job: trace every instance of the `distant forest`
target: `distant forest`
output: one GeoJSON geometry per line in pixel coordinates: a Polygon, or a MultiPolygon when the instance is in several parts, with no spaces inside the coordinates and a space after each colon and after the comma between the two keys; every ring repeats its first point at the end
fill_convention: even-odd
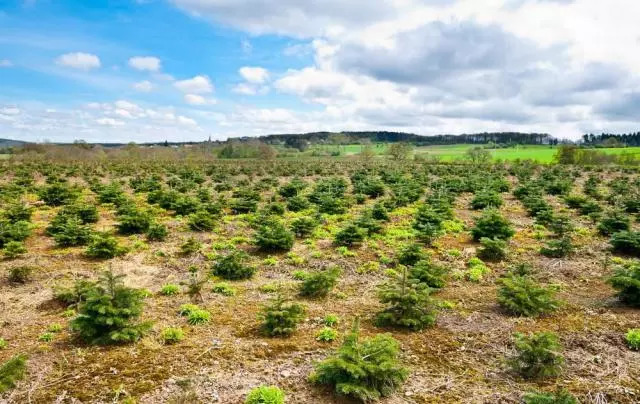
{"type": "Polygon", "coordinates": [[[582,138],[583,145],[608,147],[625,146],[640,146],[640,131],[635,133],[621,134],[601,133],[603,134],[585,134],[582,138]]]}
{"type": "Polygon", "coordinates": [[[316,132],[300,134],[275,134],[253,138],[241,138],[240,140],[257,140],[274,145],[279,144],[297,148],[302,141],[308,144],[344,144],[368,142],[377,143],[402,142],[408,142],[419,146],[434,145],[468,144],[486,144],[490,143],[503,144],[530,144],[534,145],[549,144],[553,145],[558,143],[558,140],[545,133],[497,132],[453,135],[449,134],[426,136],[402,132],[378,131],[370,131],[354,132],[347,131],[343,132],[316,132]]]}

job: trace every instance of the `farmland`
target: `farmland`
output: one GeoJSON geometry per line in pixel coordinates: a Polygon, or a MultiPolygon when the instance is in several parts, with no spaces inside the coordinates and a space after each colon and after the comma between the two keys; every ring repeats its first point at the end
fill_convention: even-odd
{"type": "MultiPolygon", "coordinates": [[[[637,402],[640,386],[640,358],[633,335],[640,324],[640,283],[639,178],[636,168],[612,166],[590,167],[519,162],[472,164],[451,161],[462,158],[470,146],[437,146],[415,149],[415,154],[437,155],[443,161],[342,158],[252,160],[226,160],[179,155],[154,159],[115,154],[106,159],[11,158],[0,162],[0,245],[2,252],[0,287],[0,391],[7,402],[208,402],[241,403],[259,386],[277,386],[291,403],[345,403],[352,399],[385,403],[480,402],[516,403],[538,397],[574,397],[581,402],[637,402]],[[344,361],[366,373],[366,383],[338,369],[344,361]],[[341,354],[341,361],[325,361],[341,354]]],[[[491,150],[494,159],[552,161],[556,149],[543,146],[491,150]]],[[[359,145],[344,146],[345,154],[360,152],[359,145]]]]}

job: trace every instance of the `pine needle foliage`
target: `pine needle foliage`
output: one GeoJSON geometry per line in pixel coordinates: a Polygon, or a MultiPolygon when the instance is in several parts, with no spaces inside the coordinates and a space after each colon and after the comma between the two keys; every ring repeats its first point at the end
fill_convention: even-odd
{"type": "Polygon", "coordinates": [[[260,316],[263,322],[262,327],[263,332],[269,336],[289,336],[294,332],[298,324],[303,320],[306,309],[303,305],[289,301],[279,294],[264,307],[260,316]]]}
{"type": "Polygon", "coordinates": [[[110,271],[106,271],[101,277],[95,287],[89,290],[85,301],[80,304],[78,316],[72,322],[72,329],[77,333],[79,337],[87,342],[100,345],[133,342],[141,338],[149,328],[149,323],[134,323],[142,313],[144,296],[140,290],[127,287],[122,283],[123,275],[115,275],[110,271]]]}
{"type": "Polygon", "coordinates": [[[509,240],[515,233],[515,232],[510,223],[497,209],[489,208],[491,209],[485,209],[480,217],[476,219],[475,224],[471,231],[474,240],[478,241],[484,237],[491,238],[495,238],[503,240],[509,240]]]}
{"type": "Polygon", "coordinates": [[[621,301],[633,307],[640,307],[640,262],[637,261],[628,263],[617,268],[613,276],[607,281],[611,286],[618,291],[618,296],[621,301]]]}
{"type": "Polygon", "coordinates": [[[384,310],[378,313],[376,317],[376,324],[383,327],[388,326],[406,328],[416,331],[434,324],[436,317],[433,308],[433,302],[430,296],[431,289],[425,284],[409,278],[407,269],[403,268],[401,275],[397,276],[394,281],[381,287],[379,293],[380,302],[388,306],[384,310]]]}
{"type": "Polygon", "coordinates": [[[519,333],[515,334],[515,343],[516,355],[508,361],[511,367],[523,377],[529,379],[540,379],[558,376],[561,372],[564,359],[560,352],[562,347],[556,334],[551,332],[541,332],[527,335],[519,333]]]}
{"type": "Polygon", "coordinates": [[[559,308],[560,302],[555,298],[556,288],[549,286],[545,287],[541,285],[529,276],[509,275],[498,281],[500,285],[498,292],[498,302],[502,308],[511,314],[519,316],[532,317],[552,312],[559,308]]]}
{"type": "Polygon", "coordinates": [[[314,365],[314,371],[309,378],[312,383],[332,386],[337,394],[354,398],[362,402],[372,402],[391,395],[407,378],[409,372],[398,361],[399,346],[397,341],[389,334],[379,334],[370,339],[360,340],[359,322],[356,318],[350,333],[346,336],[342,345],[334,355],[314,365]]]}
{"type": "Polygon", "coordinates": [[[27,358],[26,355],[17,355],[7,361],[0,366],[0,394],[5,392],[15,387],[16,382],[23,379],[26,371],[26,362],[27,358]]]}
{"type": "Polygon", "coordinates": [[[328,269],[308,274],[305,278],[300,286],[300,295],[308,297],[324,297],[334,288],[338,281],[338,278],[341,272],[338,267],[333,267],[328,269]]]}

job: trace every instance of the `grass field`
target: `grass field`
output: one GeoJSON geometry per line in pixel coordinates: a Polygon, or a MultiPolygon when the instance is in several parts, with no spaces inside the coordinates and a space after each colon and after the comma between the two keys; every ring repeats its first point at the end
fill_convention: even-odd
{"type": "MultiPolygon", "coordinates": [[[[494,159],[511,161],[518,159],[528,159],[543,163],[548,163],[552,162],[556,151],[556,146],[536,145],[525,145],[508,148],[488,149],[494,159]]],[[[442,161],[452,161],[465,158],[465,152],[475,146],[468,144],[459,144],[455,145],[442,145],[418,147],[414,150],[415,155],[426,157],[427,156],[436,156],[442,161]]],[[[358,144],[350,145],[330,145],[314,146],[311,150],[330,152],[339,151],[346,156],[358,154],[362,151],[363,146],[358,144]]],[[[619,154],[623,153],[640,154],[640,148],[636,147],[629,147],[623,148],[597,149],[599,151],[611,154],[619,154]]],[[[375,144],[372,148],[376,155],[382,155],[386,153],[388,144],[375,144]]]]}

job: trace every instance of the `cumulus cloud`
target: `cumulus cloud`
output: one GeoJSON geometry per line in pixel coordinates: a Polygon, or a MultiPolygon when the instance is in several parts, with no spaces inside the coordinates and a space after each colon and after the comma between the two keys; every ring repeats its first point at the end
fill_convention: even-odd
{"type": "Polygon", "coordinates": [[[133,88],[138,91],[143,92],[148,92],[152,91],[154,87],[152,83],[148,80],[144,80],[133,84],[133,88]]]}
{"type": "Polygon", "coordinates": [[[142,71],[147,71],[156,72],[160,70],[161,66],[161,61],[157,57],[147,56],[137,56],[130,58],[128,62],[130,67],[142,71]]]}
{"type": "Polygon", "coordinates": [[[175,82],[174,85],[176,88],[185,93],[197,94],[201,94],[212,93],[214,88],[208,76],[203,75],[199,75],[190,79],[180,80],[175,82]]]}
{"type": "Polygon", "coordinates": [[[252,67],[246,66],[239,69],[239,74],[248,82],[256,84],[260,84],[263,83],[269,79],[269,73],[267,69],[260,67],[252,67]]]}
{"type": "Polygon", "coordinates": [[[184,100],[187,104],[197,106],[207,105],[211,105],[216,103],[214,99],[208,98],[205,97],[197,94],[185,94],[184,96],[184,100]]]}
{"type": "Polygon", "coordinates": [[[93,54],[86,53],[80,52],[70,53],[64,54],[60,56],[56,59],[56,63],[59,65],[76,69],[83,70],[87,71],[95,68],[99,68],[101,64],[99,57],[93,54]]]}

